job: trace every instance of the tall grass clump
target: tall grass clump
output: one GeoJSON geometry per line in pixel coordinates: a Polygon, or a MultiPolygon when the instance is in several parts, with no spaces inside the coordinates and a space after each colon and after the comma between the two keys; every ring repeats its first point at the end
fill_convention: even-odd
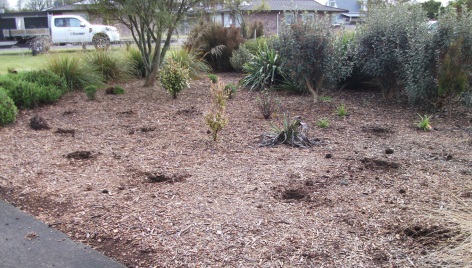
{"type": "Polygon", "coordinates": [[[188,38],[183,47],[188,51],[194,51],[198,57],[203,58],[211,67],[215,71],[232,71],[233,69],[229,60],[232,55],[233,50],[237,50],[244,41],[240,33],[240,29],[233,26],[228,28],[218,23],[209,22],[209,23],[202,21],[192,29],[188,38]]]}
{"type": "Polygon", "coordinates": [[[89,65],[77,55],[62,55],[58,56],[49,58],[46,65],[46,69],[53,72],[61,77],[65,79],[68,89],[71,90],[83,89],[87,86],[92,85],[100,86],[103,85],[103,79],[98,71],[95,66],[89,65]]]}
{"type": "Polygon", "coordinates": [[[138,49],[134,48],[129,48],[127,51],[126,58],[130,65],[131,74],[135,77],[140,78],[145,78],[146,76],[146,70],[144,61],[142,55],[138,49]]]}
{"type": "Polygon", "coordinates": [[[188,70],[190,78],[196,80],[194,79],[199,79],[203,76],[207,75],[211,72],[211,68],[209,64],[202,58],[197,55],[194,51],[190,51],[186,49],[182,48],[181,49],[175,50],[170,53],[170,57],[173,61],[178,63],[184,68],[188,70]]]}
{"type": "Polygon", "coordinates": [[[130,77],[132,72],[131,68],[131,64],[124,58],[115,53],[111,52],[107,50],[97,50],[91,53],[87,53],[85,58],[85,62],[89,65],[93,66],[101,75],[106,82],[120,80],[125,80],[130,77]]]}

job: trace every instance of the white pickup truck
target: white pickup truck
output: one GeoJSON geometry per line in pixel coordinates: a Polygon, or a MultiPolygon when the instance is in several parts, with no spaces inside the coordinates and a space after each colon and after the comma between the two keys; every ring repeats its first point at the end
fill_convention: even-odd
{"type": "Polygon", "coordinates": [[[24,40],[31,40],[35,38],[39,40],[47,39],[54,44],[65,44],[69,43],[78,44],[93,44],[98,48],[107,48],[111,42],[116,42],[120,40],[120,33],[116,27],[104,25],[93,25],[80,16],[74,15],[57,15],[49,17],[49,28],[22,29],[12,30],[3,30],[3,36],[9,39],[24,40]]]}

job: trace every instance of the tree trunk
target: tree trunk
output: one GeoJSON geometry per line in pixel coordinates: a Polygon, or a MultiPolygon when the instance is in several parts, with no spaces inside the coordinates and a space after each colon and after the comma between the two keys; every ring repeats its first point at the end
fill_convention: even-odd
{"type": "Polygon", "coordinates": [[[318,95],[316,90],[318,89],[313,88],[313,86],[311,82],[308,78],[305,78],[306,83],[308,90],[312,93],[313,97],[314,103],[317,103],[318,101],[318,95]]]}

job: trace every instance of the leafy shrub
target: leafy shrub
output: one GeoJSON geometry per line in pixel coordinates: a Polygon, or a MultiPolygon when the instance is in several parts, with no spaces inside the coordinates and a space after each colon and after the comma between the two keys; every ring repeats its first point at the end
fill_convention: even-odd
{"type": "Polygon", "coordinates": [[[217,75],[213,74],[209,74],[208,77],[213,84],[218,82],[219,79],[217,75]]]}
{"type": "MultiPolygon", "coordinates": [[[[405,82],[405,75],[409,72],[404,69],[406,67],[405,60],[409,57],[418,57],[415,55],[408,55],[408,51],[411,49],[412,39],[416,36],[420,36],[427,31],[427,18],[425,13],[419,5],[412,5],[405,4],[401,5],[381,5],[373,6],[369,9],[369,13],[364,24],[359,29],[357,56],[357,63],[360,66],[362,73],[375,79],[376,83],[381,89],[386,99],[400,94],[405,82]]],[[[415,68],[421,69],[420,65],[415,68]]]]}
{"type": "Polygon", "coordinates": [[[145,78],[146,76],[146,71],[143,58],[139,50],[138,50],[134,48],[130,48],[127,54],[127,58],[130,64],[130,70],[131,74],[138,78],[145,78]]]}
{"type": "Polygon", "coordinates": [[[4,88],[0,87],[0,126],[4,126],[11,123],[15,122],[18,111],[12,99],[8,96],[6,91],[4,88]]]}
{"type": "Polygon", "coordinates": [[[232,99],[236,94],[237,90],[237,86],[231,83],[229,83],[225,85],[224,89],[229,99],[232,99]]]}
{"type": "Polygon", "coordinates": [[[94,52],[86,54],[85,61],[100,73],[105,81],[114,81],[119,79],[124,80],[130,77],[130,73],[132,73],[131,66],[122,58],[117,55],[110,52],[106,50],[97,50],[94,52]]]}
{"type": "Polygon", "coordinates": [[[197,55],[202,57],[215,71],[231,71],[233,70],[229,60],[232,54],[233,50],[238,49],[240,44],[244,41],[240,33],[240,29],[233,26],[228,28],[218,23],[208,23],[200,22],[191,32],[184,46],[189,51],[198,51],[197,55]]]}
{"type": "Polygon", "coordinates": [[[260,37],[256,39],[252,39],[248,40],[244,43],[244,47],[253,55],[257,54],[257,51],[258,53],[260,47],[267,45],[268,45],[268,38],[262,37],[260,37]]]}
{"type": "Polygon", "coordinates": [[[440,108],[446,101],[449,105],[452,100],[462,96],[467,96],[467,91],[471,91],[472,71],[472,30],[470,26],[472,23],[472,14],[466,10],[458,14],[453,8],[449,8],[440,14],[436,29],[430,29],[423,25],[416,32],[411,38],[410,47],[405,58],[404,71],[406,78],[405,90],[410,102],[416,104],[429,105],[433,104],[440,108]]]}
{"type": "Polygon", "coordinates": [[[113,93],[114,94],[118,95],[125,94],[125,92],[124,88],[118,85],[117,84],[114,88],[113,93]]]}
{"type": "Polygon", "coordinates": [[[97,70],[95,66],[89,65],[78,56],[80,55],[63,55],[61,56],[52,57],[48,59],[46,68],[56,74],[65,79],[68,89],[71,90],[82,89],[89,85],[94,85],[99,86],[103,85],[103,79],[97,70]]]}
{"type": "Polygon", "coordinates": [[[50,71],[46,70],[37,70],[24,72],[19,73],[16,79],[38,84],[39,85],[47,87],[54,87],[61,91],[65,93],[67,89],[66,81],[58,75],[50,71]]]}
{"type": "Polygon", "coordinates": [[[189,77],[188,69],[183,68],[180,64],[172,60],[168,60],[160,72],[160,79],[162,87],[175,99],[177,98],[177,94],[181,91],[186,87],[188,87],[188,83],[189,77]]]}
{"type": "Polygon", "coordinates": [[[62,90],[54,86],[45,86],[38,83],[30,82],[26,80],[20,80],[21,76],[17,75],[8,75],[0,78],[0,86],[6,90],[8,96],[14,101],[15,105],[19,108],[33,108],[39,105],[44,104],[48,104],[56,102],[63,94],[62,90]]]}
{"type": "Polygon", "coordinates": [[[170,58],[174,61],[180,63],[182,67],[188,69],[190,78],[193,79],[199,79],[203,75],[208,74],[211,70],[211,68],[203,58],[198,57],[194,51],[189,51],[183,48],[178,50],[172,51],[170,58]]]}
{"type": "Polygon", "coordinates": [[[252,55],[249,50],[244,46],[246,45],[241,45],[238,49],[233,51],[231,58],[230,56],[230,61],[231,65],[236,72],[242,72],[243,70],[243,65],[247,62],[251,61],[253,57],[253,53],[252,55]]]}
{"type": "Polygon", "coordinates": [[[256,99],[258,108],[265,120],[266,119],[270,119],[273,115],[277,113],[280,107],[278,100],[274,97],[272,93],[269,89],[265,89],[260,92],[260,96],[256,99]]]}
{"type": "Polygon", "coordinates": [[[93,85],[92,85],[85,87],[84,90],[86,93],[87,98],[90,100],[95,100],[96,98],[97,87],[93,85]]]}
{"type": "Polygon", "coordinates": [[[213,141],[217,142],[218,132],[220,131],[225,127],[228,122],[226,111],[226,105],[227,95],[224,89],[224,85],[220,82],[221,83],[212,83],[210,89],[212,101],[211,99],[211,106],[209,111],[205,115],[205,120],[207,124],[211,129],[213,141]]]}
{"type": "Polygon", "coordinates": [[[274,44],[275,48],[279,52],[282,59],[281,66],[283,73],[290,77],[290,79],[304,85],[313,95],[315,103],[316,102],[318,93],[321,88],[329,87],[337,84],[337,82],[348,75],[350,71],[350,66],[346,63],[346,55],[343,50],[341,44],[336,42],[334,33],[328,16],[323,16],[313,20],[309,20],[291,25],[284,30],[274,44]]]}
{"type": "Polygon", "coordinates": [[[280,68],[281,60],[279,55],[274,49],[269,47],[266,42],[266,44],[261,45],[261,46],[255,55],[252,60],[243,65],[243,71],[247,74],[240,82],[243,87],[249,87],[250,90],[262,90],[266,88],[272,88],[272,86],[281,83],[282,79],[280,68]]]}

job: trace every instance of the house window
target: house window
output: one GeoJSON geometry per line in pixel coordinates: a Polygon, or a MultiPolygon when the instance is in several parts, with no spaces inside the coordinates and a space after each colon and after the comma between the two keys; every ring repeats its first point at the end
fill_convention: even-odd
{"type": "Polygon", "coordinates": [[[285,22],[287,25],[291,25],[291,24],[295,23],[295,19],[293,14],[285,14],[285,22]]]}
{"type": "Polygon", "coordinates": [[[302,18],[303,22],[310,22],[314,21],[314,14],[302,14],[302,18]]]}

